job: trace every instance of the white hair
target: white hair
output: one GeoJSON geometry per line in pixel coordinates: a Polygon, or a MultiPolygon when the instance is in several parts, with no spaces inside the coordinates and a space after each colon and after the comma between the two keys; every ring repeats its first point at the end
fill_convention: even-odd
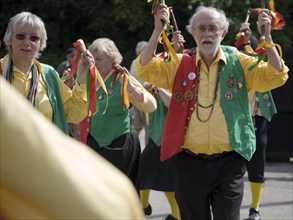
{"type": "MultiPolygon", "coordinates": [[[[4,42],[8,51],[9,54],[11,55],[13,51],[12,50],[11,42],[13,35],[19,28],[28,26],[29,27],[37,28],[40,34],[40,52],[44,50],[46,48],[47,34],[45,27],[45,25],[42,19],[36,15],[29,12],[22,12],[18,14],[17,14],[11,18],[9,23],[8,24],[4,38],[4,42]]],[[[37,53],[36,58],[40,57],[40,53],[37,53]]]]}
{"type": "Polygon", "coordinates": [[[122,61],[123,58],[116,45],[111,39],[107,38],[98,38],[88,47],[89,51],[92,52],[92,53],[97,51],[98,52],[106,55],[112,59],[114,66],[119,65],[122,61]]]}
{"type": "Polygon", "coordinates": [[[207,11],[214,12],[218,13],[220,16],[222,27],[224,31],[228,31],[229,25],[229,21],[227,17],[226,16],[225,12],[223,10],[219,9],[213,7],[199,6],[196,10],[195,12],[189,20],[189,24],[186,27],[186,28],[191,35],[193,30],[193,25],[194,21],[199,13],[203,11],[207,11]]]}

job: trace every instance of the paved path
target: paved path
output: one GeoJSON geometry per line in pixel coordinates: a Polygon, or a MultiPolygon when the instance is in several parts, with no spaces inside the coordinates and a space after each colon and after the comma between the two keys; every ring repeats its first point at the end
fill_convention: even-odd
{"type": "MultiPolygon", "coordinates": [[[[287,162],[268,162],[266,169],[266,174],[267,180],[264,189],[260,208],[262,220],[293,220],[293,163],[287,162]]],[[[163,193],[155,191],[151,191],[150,198],[150,202],[153,208],[153,214],[146,219],[160,220],[171,212],[167,201],[163,193]]],[[[246,175],[245,182],[244,197],[241,209],[241,220],[247,219],[248,217],[249,208],[251,195],[248,180],[246,175]]]]}
{"type": "MultiPolygon", "coordinates": [[[[261,202],[260,209],[262,220],[293,220],[293,163],[288,161],[289,162],[278,162],[268,161],[267,163],[265,175],[267,179],[265,185],[261,202]]],[[[162,192],[151,191],[150,196],[150,202],[152,206],[153,210],[153,214],[146,219],[160,220],[170,213],[170,209],[167,201],[162,192]]],[[[249,182],[246,174],[245,179],[245,183],[244,196],[242,205],[241,210],[241,220],[247,219],[248,217],[249,208],[251,195],[249,186],[249,182]]],[[[142,148],[144,148],[144,144],[142,144],[142,148]]],[[[144,134],[142,133],[140,137],[144,134]]]]}

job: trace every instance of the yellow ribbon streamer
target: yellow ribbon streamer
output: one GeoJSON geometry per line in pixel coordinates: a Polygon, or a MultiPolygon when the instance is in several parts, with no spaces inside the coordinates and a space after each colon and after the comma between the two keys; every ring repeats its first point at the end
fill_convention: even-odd
{"type": "Polygon", "coordinates": [[[123,75],[123,91],[124,101],[123,99],[125,106],[126,104],[127,109],[129,109],[130,104],[128,95],[127,88],[129,80],[129,78],[127,74],[125,72],[123,75]]]}
{"type": "Polygon", "coordinates": [[[106,111],[108,106],[108,92],[106,87],[104,83],[104,81],[101,76],[97,68],[95,66],[95,72],[97,80],[101,86],[104,91],[106,95],[106,106],[103,112],[104,115],[106,111]]]}
{"type": "Polygon", "coordinates": [[[270,44],[266,41],[264,40],[260,42],[256,50],[260,49],[264,47],[267,48],[271,48],[275,46],[276,46],[279,52],[280,56],[281,59],[282,57],[282,49],[280,45],[278,44],[270,44]]]}
{"type": "Polygon", "coordinates": [[[178,58],[174,49],[172,46],[172,45],[167,36],[166,31],[163,31],[162,35],[163,37],[163,39],[166,44],[166,45],[170,52],[171,56],[172,57],[176,59],[178,62],[178,58]]]}

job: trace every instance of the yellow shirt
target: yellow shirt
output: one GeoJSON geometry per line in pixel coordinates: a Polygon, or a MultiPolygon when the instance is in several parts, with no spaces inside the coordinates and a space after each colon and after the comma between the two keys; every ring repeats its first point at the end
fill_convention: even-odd
{"type": "MultiPolygon", "coordinates": [[[[219,87],[214,109],[210,119],[205,123],[200,122],[197,118],[195,110],[191,116],[190,122],[185,136],[184,147],[190,149],[193,153],[214,154],[232,150],[229,141],[229,136],[226,122],[220,103],[220,87],[219,87]]],[[[260,91],[266,91],[280,86],[284,84],[288,77],[288,68],[283,64],[283,71],[279,72],[268,63],[263,62],[259,64],[259,68],[255,68],[252,72],[246,69],[256,62],[256,59],[234,50],[243,68],[247,87],[248,90],[253,89],[260,91]]],[[[141,66],[139,61],[140,59],[140,55],[137,59],[137,76],[145,81],[149,82],[159,87],[168,89],[172,89],[176,73],[182,58],[182,54],[178,54],[178,59],[173,59],[169,62],[165,62],[157,58],[153,58],[146,66],[141,66]]],[[[198,93],[198,101],[201,105],[206,106],[210,105],[214,97],[214,93],[215,85],[219,62],[221,60],[226,64],[226,58],[221,48],[216,58],[209,69],[202,60],[200,53],[197,50],[196,62],[198,67],[200,63],[200,81],[198,93]]],[[[199,107],[199,115],[201,119],[207,119],[211,109],[210,108],[204,109],[199,107]]]]}
{"type": "Polygon", "coordinates": [[[259,107],[258,107],[256,112],[255,112],[256,96],[256,91],[254,90],[252,90],[248,92],[249,104],[250,104],[251,112],[252,116],[258,115],[256,116],[262,116],[261,112],[259,107]]]}
{"type": "Polygon", "coordinates": [[[0,138],[0,159],[1,163],[0,194],[1,219],[37,219],[90,220],[107,219],[111,220],[118,219],[133,219],[137,220],[144,219],[143,211],[137,193],[129,179],[115,167],[87,146],[67,136],[49,122],[37,111],[0,76],[0,125],[1,129],[0,138]]]}
{"type": "MultiPolygon", "coordinates": [[[[67,87],[61,80],[56,72],[58,80],[58,84],[62,100],[66,119],[67,122],[78,123],[86,116],[87,112],[87,108],[86,85],[82,84],[75,83],[73,90],[67,87]]],[[[53,110],[47,94],[47,88],[42,75],[40,75],[39,80],[38,87],[38,91],[36,99],[37,103],[37,109],[47,118],[52,122],[53,110]]],[[[30,89],[32,78],[32,72],[27,75],[22,72],[16,67],[14,65],[13,70],[13,86],[23,95],[27,98],[30,89]]],[[[7,60],[7,56],[0,60],[3,71],[7,68],[5,67],[7,60]]]]}

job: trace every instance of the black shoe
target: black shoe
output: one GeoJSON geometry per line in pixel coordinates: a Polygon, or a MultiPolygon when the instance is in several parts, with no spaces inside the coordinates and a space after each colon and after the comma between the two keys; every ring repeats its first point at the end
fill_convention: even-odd
{"type": "Polygon", "coordinates": [[[164,218],[162,219],[165,220],[178,220],[175,218],[170,214],[164,218]]]}
{"type": "Polygon", "coordinates": [[[249,213],[249,218],[247,219],[252,220],[261,220],[261,217],[259,211],[253,208],[250,208],[249,213]]]}
{"type": "Polygon", "coordinates": [[[152,208],[150,204],[145,208],[144,207],[144,212],[146,216],[148,216],[152,214],[152,208]]]}

